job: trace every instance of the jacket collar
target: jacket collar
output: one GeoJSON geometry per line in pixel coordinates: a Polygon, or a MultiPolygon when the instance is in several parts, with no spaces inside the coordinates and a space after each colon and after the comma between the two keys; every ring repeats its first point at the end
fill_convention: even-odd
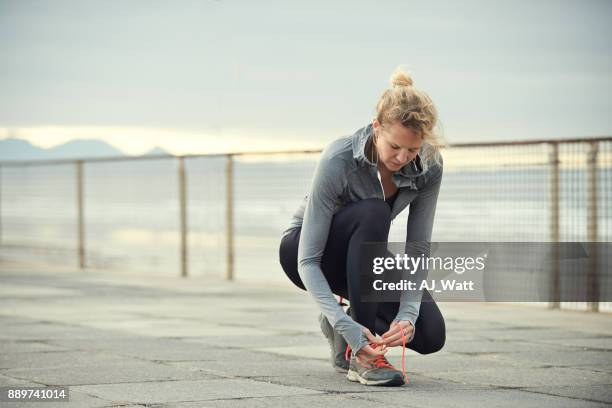
{"type": "MultiPolygon", "coordinates": [[[[428,171],[429,167],[428,163],[421,158],[425,149],[429,148],[429,144],[423,143],[420,150],[415,159],[415,160],[408,163],[399,170],[393,174],[393,178],[398,186],[402,187],[405,183],[401,179],[412,182],[407,184],[413,185],[414,180],[415,178],[424,174],[428,171]]],[[[371,142],[373,134],[373,127],[371,123],[366,126],[356,131],[352,138],[353,157],[359,164],[363,166],[367,165],[372,166],[376,166],[366,156],[365,152],[366,148],[371,142]]]]}

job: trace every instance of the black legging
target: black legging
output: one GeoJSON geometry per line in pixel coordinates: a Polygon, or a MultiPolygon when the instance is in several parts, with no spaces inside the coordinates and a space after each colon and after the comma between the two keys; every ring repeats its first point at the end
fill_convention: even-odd
{"type": "MultiPolygon", "coordinates": [[[[399,302],[361,302],[359,287],[360,280],[358,263],[360,254],[360,243],[365,242],[387,242],[390,225],[390,208],[382,199],[366,199],[347,205],[334,215],[328,239],[321,263],[321,269],[333,293],[349,300],[351,317],[374,333],[382,334],[389,330],[389,326],[396,316],[399,306],[399,302]]],[[[445,324],[444,319],[438,307],[428,291],[424,289],[417,320],[416,319],[414,339],[406,346],[422,354],[432,353],[440,350],[445,342],[445,324]]],[[[301,228],[293,230],[282,239],[279,252],[281,265],[291,281],[301,289],[306,290],[297,271],[297,257],[301,228]]]]}

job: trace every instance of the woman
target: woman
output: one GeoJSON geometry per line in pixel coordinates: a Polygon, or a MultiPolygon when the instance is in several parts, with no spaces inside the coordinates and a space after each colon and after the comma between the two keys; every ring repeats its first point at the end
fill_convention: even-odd
{"type": "Polygon", "coordinates": [[[376,107],[376,119],[353,135],[336,140],[324,149],[316,169],[309,193],[294,215],[290,227],[283,233],[279,251],[281,264],[290,281],[311,294],[322,312],[319,318],[322,330],[332,346],[332,365],[338,372],[348,372],[347,379],[369,385],[404,385],[406,375],[394,368],[384,357],[388,347],[405,346],[423,354],[441,350],[445,340],[444,318],[426,290],[416,296],[403,292],[399,302],[362,302],[360,298],[359,259],[361,242],[387,242],[391,222],[404,208],[409,207],[406,241],[407,252],[428,252],[427,245],[431,238],[435,209],[442,176],[442,160],[439,150],[441,143],[436,133],[437,111],[428,95],[413,87],[411,76],[399,67],[391,77],[391,88],[384,91],[376,107]],[[350,301],[350,316],[334,298],[334,293],[350,301]]]}

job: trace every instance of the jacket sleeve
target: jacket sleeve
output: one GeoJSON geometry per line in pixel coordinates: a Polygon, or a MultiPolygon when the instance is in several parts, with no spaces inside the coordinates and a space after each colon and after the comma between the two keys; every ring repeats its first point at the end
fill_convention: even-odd
{"type": "Polygon", "coordinates": [[[298,251],[298,272],[304,285],[334,329],[338,331],[345,339],[355,354],[364,346],[369,343],[362,331],[363,326],[354,321],[342,308],[337,302],[321,269],[321,261],[327,241],[333,216],[337,208],[339,198],[347,183],[343,160],[337,157],[331,157],[324,151],[316,168],[306,203],[299,244],[298,251]]]}
{"type": "MultiPolygon", "coordinates": [[[[440,165],[437,171],[432,174],[418,194],[416,198],[410,203],[407,227],[405,253],[411,257],[419,257],[422,253],[428,258],[437,201],[443,173],[442,165],[440,165]]],[[[414,328],[416,328],[415,324],[418,317],[422,295],[422,291],[418,290],[416,291],[403,291],[400,298],[400,306],[395,320],[407,320],[411,322],[414,328]]],[[[427,278],[428,271],[426,267],[420,267],[411,279],[416,280],[417,290],[421,282],[427,278]]],[[[415,330],[414,330],[409,340],[410,342],[414,338],[415,330]]]]}

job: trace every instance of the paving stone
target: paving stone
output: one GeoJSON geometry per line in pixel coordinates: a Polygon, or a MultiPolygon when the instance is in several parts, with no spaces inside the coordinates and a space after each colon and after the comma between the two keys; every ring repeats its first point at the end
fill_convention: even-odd
{"type": "Polygon", "coordinates": [[[319,392],[296,387],[283,386],[267,383],[243,379],[221,379],[216,380],[171,381],[159,382],[137,382],[133,383],[77,386],[71,388],[77,391],[86,393],[118,403],[129,403],[146,404],[176,402],[200,401],[236,398],[284,396],[314,394],[319,392]]]}
{"type": "Polygon", "coordinates": [[[10,407],[21,408],[39,408],[43,407],[56,408],[70,407],[81,408],[96,408],[109,407],[109,401],[81,392],[77,392],[71,389],[70,389],[68,402],[54,402],[50,401],[38,402],[2,402],[2,408],[12,408],[10,407]]]}
{"type": "Polygon", "coordinates": [[[484,332],[488,330],[504,329],[508,327],[508,325],[500,322],[495,322],[484,320],[480,321],[476,320],[461,319],[461,320],[449,318],[448,316],[443,313],[443,316],[445,316],[445,326],[448,332],[472,332],[472,334],[477,334],[474,332],[484,332]]]}
{"type": "Polygon", "coordinates": [[[166,339],[154,338],[143,336],[133,336],[128,338],[94,340],[90,342],[85,342],[78,340],[69,339],[65,340],[54,340],[52,344],[57,344],[65,347],[76,348],[99,351],[112,352],[118,355],[133,357],[155,361],[164,360],[175,361],[190,360],[214,360],[217,354],[218,358],[222,358],[217,347],[211,351],[210,347],[199,343],[174,339],[166,339]]]}
{"type": "Polygon", "coordinates": [[[578,347],[588,349],[598,349],[612,351],[612,337],[607,336],[605,337],[565,337],[554,339],[541,340],[542,343],[547,344],[558,345],[563,346],[578,347]]]}
{"type": "Polygon", "coordinates": [[[372,393],[367,397],[374,404],[382,404],[386,406],[456,408],[464,407],[468,408],[475,407],[541,408],[554,407],[564,408],[577,407],[605,407],[605,404],[587,401],[579,399],[568,398],[509,389],[475,390],[466,389],[454,390],[446,390],[442,392],[428,392],[411,390],[407,389],[400,393],[394,392],[372,393]]]}
{"type": "Polygon", "coordinates": [[[3,329],[0,333],[0,340],[32,340],[39,341],[69,337],[74,338],[87,338],[91,337],[89,331],[85,328],[71,327],[73,326],[66,325],[43,323],[32,323],[30,324],[13,324],[7,327],[3,327],[3,329]]]}
{"type": "MultiPolygon", "coordinates": [[[[136,406],[145,403],[152,407],[194,406],[249,407],[302,406],[442,406],[596,406],[610,403],[612,331],[611,314],[573,312],[500,304],[439,303],[448,327],[444,350],[424,356],[408,349],[406,363],[410,384],[397,388],[369,387],[348,381],[345,374],[335,373],[329,362],[329,347],[318,326],[316,308],[305,291],[248,283],[127,275],[40,268],[6,270],[0,262],[0,385],[68,385],[84,407],[136,406]]],[[[387,358],[400,368],[400,348],[393,348],[387,358]]]]}
{"type": "MultiPolygon", "coordinates": [[[[504,369],[513,366],[514,360],[506,361],[497,361],[489,358],[486,354],[482,356],[478,355],[474,356],[443,352],[439,352],[425,355],[421,355],[411,350],[408,350],[405,357],[405,368],[407,372],[411,372],[425,374],[439,372],[491,369],[491,368],[504,369]]],[[[387,360],[397,368],[401,368],[401,352],[397,351],[393,350],[387,353],[387,360]]]]}
{"type": "Polygon", "coordinates": [[[444,351],[449,352],[474,354],[512,352],[527,350],[549,350],[553,349],[560,350],[564,350],[563,346],[559,345],[512,340],[483,340],[479,340],[446,342],[443,348],[444,351]]]}
{"type": "Polygon", "coordinates": [[[474,334],[482,338],[495,341],[504,340],[532,341],[539,340],[552,340],[555,342],[560,339],[569,338],[575,338],[598,337],[596,335],[573,330],[568,330],[561,328],[524,327],[505,327],[507,328],[499,329],[479,330],[474,334]]]}
{"type": "Polygon", "coordinates": [[[36,369],[43,368],[53,368],[85,366],[91,366],[115,364],[125,362],[125,358],[108,354],[96,353],[81,351],[54,351],[50,352],[19,353],[11,354],[4,354],[0,355],[0,368],[32,368],[36,369]]]}
{"type": "Polygon", "coordinates": [[[288,360],[276,358],[262,359],[260,354],[255,360],[243,359],[233,359],[230,352],[223,361],[199,361],[177,362],[169,362],[168,364],[182,369],[199,370],[216,375],[242,377],[265,376],[294,376],[315,375],[329,371],[334,371],[330,363],[326,361],[314,360],[288,360]]]}
{"type": "Polygon", "coordinates": [[[270,332],[265,335],[231,336],[213,336],[185,337],[180,340],[196,343],[200,343],[214,346],[218,346],[254,349],[269,347],[272,344],[278,347],[301,346],[322,345],[320,344],[328,345],[327,341],[320,331],[314,334],[306,333],[301,331],[288,334],[278,333],[280,334],[274,334],[272,339],[270,332]]]}
{"type": "Polygon", "coordinates": [[[347,396],[340,394],[323,394],[271,397],[231,399],[223,399],[212,401],[203,401],[165,404],[159,408],[173,407],[176,408],[197,408],[201,407],[208,408],[280,408],[297,407],[320,408],[339,407],[362,408],[373,408],[372,402],[360,396],[367,393],[347,396]]]}
{"type": "Polygon", "coordinates": [[[401,387],[369,387],[356,382],[349,381],[344,374],[333,372],[330,367],[330,371],[319,373],[315,375],[293,376],[263,377],[258,377],[252,378],[253,380],[270,382],[275,384],[291,386],[298,386],[309,389],[320,391],[337,393],[350,392],[362,392],[373,393],[380,392],[391,389],[397,390],[405,388],[438,391],[448,388],[458,389],[477,388],[484,388],[480,385],[472,385],[447,382],[412,373],[408,373],[409,384],[405,384],[401,387]]]}
{"type": "Polygon", "coordinates": [[[29,353],[45,351],[67,351],[67,348],[49,344],[46,342],[34,340],[28,340],[22,341],[20,340],[14,341],[0,340],[0,356],[5,355],[21,353],[29,353]]]}
{"type": "Polygon", "coordinates": [[[256,348],[255,350],[274,354],[306,358],[319,359],[327,359],[330,355],[330,346],[325,339],[325,343],[321,341],[315,342],[319,344],[296,346],[274,347],[268,347],[256,348]]]}
{"type": "Polygon", "coordinates": [[[575,365],[571,367],[580,370],[585,370],[594,372],[598,372],[612,374],[612,366],[608,364],[587,364],[583,365],[575,365]]]}
{"type": "Polygon", "coordinates": [[[130,362],[107,365],[82,366],[51,368],[29,369],[9,369],[4,371],[4,375],[50,385],[66,385],[120,383],[140,381],[159,381],[166,380],[191,379],[216,378],[216,376],[197,371],[182,370],[168,366],[149,362],[130,362]]]}
{"type": "Polygon", "coordinates": [[[483,361],[494,361],[518,366],[531,367],[551,366],[560,367],[590,367],[601,366],[600,369],[607,367],[612,367],[612,352],[603,352],[599,351],[574,349],[560,349],[534,351],[531,349],[513,352],[486,354],[478,357],[483,361]]]}
{"type": "Polygon", "coordinates": [[[263,360],[284,361],[285,359],[276,354],[242,348],[227,347],[192,341],[192,337],[187,340],[180,339],[154,338],[141,336],[123,339],[91,341],[86,343],[78,340],[54,340],[53,343],[72,348],[80,347],[86,350],[91,350],[153,361],[226,361],[230,359],[237,361],[259,361],[263,360]]]}
{"type": "Polygon", "coordinates": [[[194,324],[191,322],[187,324],[175,321],[168,322],[168,321],[157,322],[144,320],[140,321],[132,321],[112,322],[100,322],[88,324],[93,328],[105,330],[108,329],[120,329],[135,334],[147,336],[178,337],[186,337],[216,335],[222,335],[230,337],[235,336],[245,336],[254,335],[261,336],[269,333],[261,329],[248,328],[228,327],[205,323],[199,324],[194,324]]]}
{"type": "Polygon", "coordinates": [[[23,322],[23,318],[16,316],[12,314],[5,314],[9,312],[9,310],[7,309],[4,309],[0,310],[0,323],[4,328],[4,325],[8,325],[12,323],[17,324],[19,324],[23,322]]]}
{"type": "Polygon", "coordinates": [[[461,329],[460,330],[454,329],[450,329],[446,326],[446,342],[449,343],[457,341],[473,341],[477,339],[479,340],[491,340],[485,337],[483,332],[479,330],[475,330],[473,329],[469,330],[461,329]]]}
{"type": "Polygon", "coordinates": [[[67,297],[76,295],[78,293],[72,290],[45,286],[38,286],[31,283],[25,285],[23,284],[11,284],[4,282],[0,287],[0,297],[7,298],[29,298],[34,297],[38,298],[63,296],[67,297]]]}
{"type": "Polygon", "coordinates": [[[29,381],[17,378],[13,378],[5,375],[0,374],[0,386],[41,386],[43,385],[39,384],[29,381]]]}
{"type": "MultiPolygon", "coordinates": [[[[85,408],[104,407],[108,406],[108,401],[79,392],[69,389],[69,402],[53,402],[45,401],[42,407],[81,407],[85,408]]],[[[3,387],[7,386],[22,387],[45,387],[45,384],[36,383],[20,379],[13,378],[0,374],[0,386],[3,387]]],[[[41,407],[40,402],[2,402],[1,407],[30,407],[39,408],[41,407]]]]}
{"type": "Polygon", "coordinates": [[[579,385],[583,386],[603,384],[612,384],[612,374],[592,372],[569,368],[559,368],[555,367],[547,368],[532,368],[524,369],[511,367],[504,369],[492,369],[469,371],[445,372],[429,373],[428,376],[439,379],[471,384],[491,385],[509,387],[561,386],[579,385]]]}
{"type": "Polygon", "coordinates": [[[540,387],[534,387],[524,388],[523,390],[528,391],[575,398],[612,404],[612,384],[597,385],[592,384],[587,386],[572,386],[552,387],[548,386],[540,387]]]}

